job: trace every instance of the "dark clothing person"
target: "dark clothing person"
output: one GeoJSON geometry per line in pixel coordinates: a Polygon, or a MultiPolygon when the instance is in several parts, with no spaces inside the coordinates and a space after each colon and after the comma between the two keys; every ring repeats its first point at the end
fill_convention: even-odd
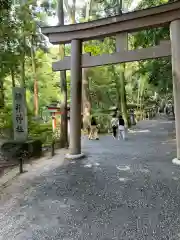
{"type": "Polygon", "coordinates": [[[121,116],[119,119],[119,125],[124,126],[125,125],[124,120],[121,116]]]}
{"type": "Polygon", "coordinates": [[[115,116],[114,115],[111,121],[112,129],[113,137],[116,138],[117,134],[118,122],[118,118],[115,116]]]}
{"type": "Polygon", "coordinates": [[[123,118],[122,117],[121,115],[119,118],[119,128],[118,126],[119,130],[119,134],[118,139],[123,138],[121,139],[125,140],[125,136],[126,138],[125,133],[125,123],[123,118]]]}
{"type": "Polygon", "coordinates": [[[92,117],[91,122],[91,126],[97,126],[97,123],[94,117],[92,117]]]}
{"type": "Polygon", "coordinates": [[[113,137],[116,138],[117,136],[117,127],[116,126],[112,126],[113,137]]]}

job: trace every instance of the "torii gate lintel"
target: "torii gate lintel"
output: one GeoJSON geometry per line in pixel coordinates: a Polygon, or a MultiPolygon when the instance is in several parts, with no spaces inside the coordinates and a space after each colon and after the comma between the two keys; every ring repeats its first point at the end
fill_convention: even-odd
{"type": "MultiPolygon", "coordinates": [[[[91,56],[91,54],[90,53],[86,53],[81,55],[81,68],[87,68],[106,65],[122,63],[137,61],[151,59],[155,59],[157,58],[171,56],[171,46],[170,41],[164,41],[160,43],[160,45],[147,48],[132,50],[118,49],[122,53],[117,52],[112,54],[104,54],[96,56],[91,56]]],[[[52,63],[52,67],[53,71],[71,70],[71,57],[67,56],[62,60],[52,63]]]]}

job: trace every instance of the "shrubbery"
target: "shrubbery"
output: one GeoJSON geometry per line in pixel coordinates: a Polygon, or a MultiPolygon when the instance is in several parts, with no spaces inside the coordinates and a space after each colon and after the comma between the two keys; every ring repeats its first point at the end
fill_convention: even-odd
{"type": "Polygon", "coordinates": [[[29,123],[29,137],[33,139],[37,139],[41,140],[43,144],[51,143],[52,141],[53,134],[52,131],[52,124],[50,120],[48,123],[45,123],[32,121],[30,122],[29,123]]]}

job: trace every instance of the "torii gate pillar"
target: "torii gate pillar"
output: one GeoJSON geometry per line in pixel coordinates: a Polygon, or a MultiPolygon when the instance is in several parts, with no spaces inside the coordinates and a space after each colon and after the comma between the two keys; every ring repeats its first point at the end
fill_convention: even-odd
{"type": "Polygon", "coordinates": [[[70,153],[65,157],[71,159],[75,159],[80,158],[84,156],[81,152],[81,111],[82,93],[81,95],[82,89],[82,79],[81,60],[82,48],[81,41],[76,39],[71,41],[71,92],[70,113],[70,153]]]}
{"type": "Polygon", "coordinates": [[[176,20],[172,22],[171,21],[170,28],[171,46],[172,56],[172,65],[173,85],[173,92],[174,98],[175,116],[176,134],[177,154],[177,158],[172,160],[174,161],[173,162],[177,164],[180,164],[180,20],[176,20]]]}

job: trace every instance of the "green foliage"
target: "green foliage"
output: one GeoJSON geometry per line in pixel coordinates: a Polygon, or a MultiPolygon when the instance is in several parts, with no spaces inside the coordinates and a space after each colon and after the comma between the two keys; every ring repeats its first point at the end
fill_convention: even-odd
{"type": "MultiPolygon", "coordinates": [[[[26,4],[16,5],[11,4],[9,8],[1,9],[0,14],[1,27],[0,32],[0,84],[0,107],[2,108],[0,112],[0,129],[5,129],[7,128],[12,129],[12,86],[22,86],[24,80],[26,88],[26,97],[28,110],[29,126],[29,136],[38,137],[45,141],[48,136],[52,137],[52,128],[51,123],[47,125],[43,123],[39,124],[36,122],[32,122],[31,118],[34,111],[34,84],[35,76],[33,67],[33,63],[35,64],[36,78],[38,85],[38,89],[39,109],[45,108],[54,100],[60,100],[61,96],[58,84],[59,78],[58,74],[52,72],[52,53],[47,53],[47,44],[44,37],[40,32],[38,24],[41,18],[40,14],[35,11],[36,7],[36,1],[26,1],[26,4]],[[35,53],[32,57],[32,51],[35,53]]],[[[59,53],[56,49],[55,54],[59,53]]],[[[12,134],[8,136],[12,138],[12,134]]]]}
{"type": "Polygon", "coordinates": [[[11,109],[7,107],[3,109],[0,111],[0,129],[11,129],[12,131],[12,116],[11,109]]]}
{"type": "MultiPolygon", "coordinates": [[[[160,59],[156,59],[142,62],[141,61],[139,65],[139,69],[136,73],[140,76],[144,76],[147,80],[149,84],[149,86],[153,86],[154,90],[163,99],[165,95],[170,94],[172,99],[172,74],[171,59],[169,58],[162,58],[160,59]]],[[[145,30],[137,33],[132,36],[131,39],[131,48],[135,49],[138,48],[142,48],[140,47],[146,48],[150,46],[154,46],[160,44],[162,40],[169,40],[170,38],[169,27],[164,27],[162,28],[158,28],[145,30]]],[[[138,9],[143,9],[149,7],[151,7],[163,4],[169,2],[166,0],[150,0],[152,1],[143,0],[138,7],[138,9]]]]}
{"type": "Polygon", "coordinates": [[[143,9],[156,6],[163,4],[168,3],[168,0],[150,0],[146,1],[148,0],[144,0],[142,1],[141,1],[138,7],[139,11],[141,9],[143,9]]]}
{"type": "Polygon", "coordinates": [[[40,123],[32,121],[30,122],[29,123],[29,134],[30,138],[34,139],[38,139],[42,141],[42,143],[47,144],[47,143],[51,143],[52,141],[53,134],[52,131],[52,125],[51,121],[45,124],[46,123],[40,123]]]}

